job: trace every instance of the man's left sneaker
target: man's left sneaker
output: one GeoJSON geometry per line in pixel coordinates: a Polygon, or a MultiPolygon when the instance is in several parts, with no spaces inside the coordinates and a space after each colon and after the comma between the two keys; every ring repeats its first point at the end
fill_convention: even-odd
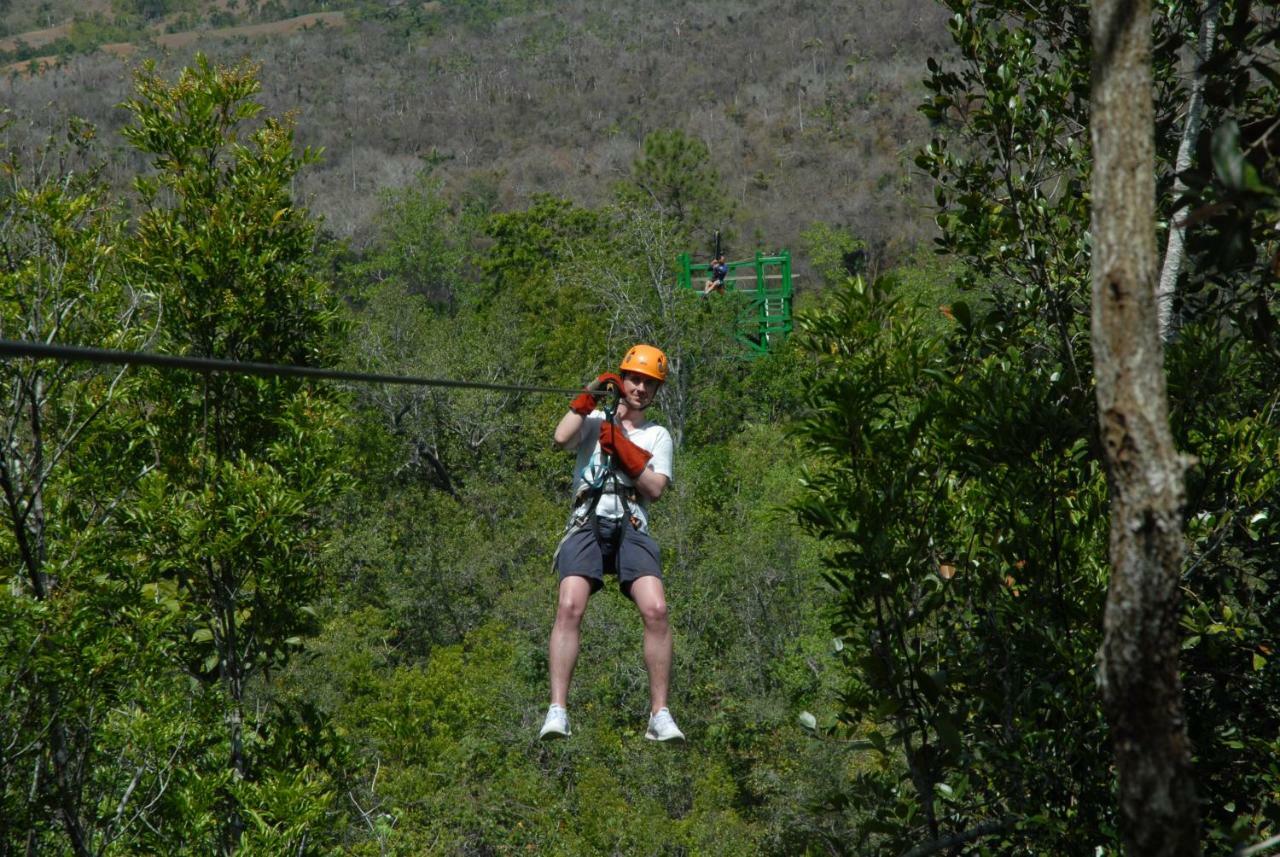
{"type": "Polygon", "coordinates": [[[663,741],[677,740],[681,741],[685,740],[685,736],[676,724],[668,709],[664,707],[655,713],[651,714],[645,737],[650,740],[663,741]]]}
{"type": "Polygon", "coordinates": [[[539,734],[539,738],[544,740],[569,737],[570,732],[566,709],[558,705],[552,704],[548,709],[544,723],[539,734]]]}

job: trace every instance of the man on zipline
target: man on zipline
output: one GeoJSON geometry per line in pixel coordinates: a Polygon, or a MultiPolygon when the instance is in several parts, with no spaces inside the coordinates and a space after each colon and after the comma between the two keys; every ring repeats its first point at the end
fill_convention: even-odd
{"type": "Polygon", "coordinates": [[[650,684],[651,712],[645,738],[660,741],[685,739],[666,706],[673,645],[662,579],[659,547],[648,531],[647,505],[660,497],[672,479],[673,441],[666,428],[646,420],[644,413],[668,375],[668,361],[662,350],[640,343],[627,352],[618,374],[604,373],[574,400],[553,434],[558,447],[577,452],[573,487],[574,505],[567,531],[556,551],[555,566],[559,576],[558,606],[549,646],[551,702],[539,738],[567,737],[570,733],[566,707],[569,684],[579,651],[580,624],[590,596],[604,585],[604,573],[617,574],[621,591],[636,604],[644,624],[643,651],[650,684]],[[596,396],[611,396],[610,385],[620,393],[615,412],[609,420],[609,408],[597,409],[596,396]]]}
{"type": "Polygon", "coordinates": [[[718,254],[710,266],[711,277],[705,283],[703,294],[719,293],[723,294],[725,290],[725,282],[728,271],[728,267],[724,254],[718,254]]]}

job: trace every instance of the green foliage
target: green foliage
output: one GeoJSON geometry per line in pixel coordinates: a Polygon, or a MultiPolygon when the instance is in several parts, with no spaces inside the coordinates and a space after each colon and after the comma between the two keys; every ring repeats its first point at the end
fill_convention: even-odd
{"type": "Polygon", "coordinates": [[[837,286],[848,278],[864,273],[867,262],[865,242],[848,231],[821,222],[812,224],[800,233],[801,243],[805,256],[826,286],[837,286]]]}
{"type": "Polygon", "coordinates": [[[96,848],[131,840],[139,824],[153,823],[164,814],[154,804],[164,795],[173,769],[186,758],[191,694],[180,676],[168,666],[170,617],[143,599],[138,579],[122,560],[101,547],[83,554],[90,567],[65,568],[56,602],[40,601],[6,587],[0,599],[5,657],[0,667],[0,684],[8,701],[0,718],[0,734],[13,750],[4,755],[4,789],[0,794],[0,841],[7,850],[28,846],[64,854],[76,838],[96,848]],[[75,815],[58,811],[57,807],[77,807],[75,815]]]}
{"type": "Polygon", "coordinates": [[[507,327],[504,361],[507,366],[518,368],[521,377],[551,379],[545,368],[578,365],[599,358],[598,340],[603,336],[605,320],[593,314],[581,291],[566,287],[566,273],[575,272],[578,277],[596,275],[575,258],[575,248],[609,246],[610,239],[598,213],[553,196],[537,195],[526,210],[493,214],[485,221],[484,234],[492,242],[477,265],[489,289],[478,290],[473,302],[507,327]],[[537,319],[544,324],[532,337],[523,324],[525,319],[537,319]]]}
{"type": "Polygon", "coordinates": [[[1277,109],[1280,75],[1275,62],[1275,49],[1280,40],[1275,9],[1255,10],[1246,5],[1237,10],[1224,9],[1220,43],[1206,68],[1205,121],[1196,141],[1192,167],[1179,175],[1187,190],[1169,208],[1188,222],[1187,248],[1192,265],[1185,266],[1178,306],[1180,318],[1209,325],[1214,318],[1229,317],[1234,327],[1259,349],[1274,355],[1280,350],[1274,283],[1280,272],[1280,251],[1274,227],[1280,212],[1280,150],[1265,132],[1277,109]]]}
{"type": "MultiPolygon", "coordinates": [[[[213,375],[196,385],[183,378],[153,378],[150,433],[159,467],[144,481],[132,519],[135,536],[146,548],[145,565],[158,582],[173,587],[181,615],[183,659],[191,673],[217,683],[227,728],[229,784],[219,790],[224,841],[270,851],[289,841],[323,842],[323,832],[313,827],[329,798],[323,772],[290,770],[298,760],[280,759],[278,768],[255,758],[258,737],[283,722],[270,707],[249,719],[249,682],[285,661],[312,625],[313,603],[322,587],[314,564],[325,542],[325,512],[345,483],[336,427],[343,412],[328,393],[309,391],[290,381],[213,375]]],[[[137,96],[126,104],[134,122],[122,132],[137,149],[150,156],[157,172],[136,182],[143,210],[129,251],[135,276],[159,295],[165,307],[159,339],[167,351],[242,360],[303,364],[327,360],[337,328],[336,307],[310,265],[316,225],[290,198],[292,179],[313,154],[294,152],[292,124],[268,116],[252,130],[244,127],[261,113],[253,67],[218,68],[201,58],[170,85],[148,64],[137,74],[137,96]]]]}
{"type": "Polygon", "coordinates": [[[333,309],[326,304],[322,285],[311,275],[307,264],[316,230],[306,211],[293,205],[289,188],[298,171],[317,157],[311,150],[295,151],[291,121],[268,117],[241,142],[242,126],[259,115],[263,106],[251,100],[260,87],[255,68],[246,64],[230,69],[215,68],[202,56],[171,85],[160,77],[153,63],[144,65],[137,78],[137,97],[125,104],[134,121],[121,132],[138,151],[150,156],[156,175],[137,179],[136,188],[146,209],[140,220],[134,257],[142,272],[166,286],[170,336],[189,353],[237,359],[305,363],[322,357],[333,309]]]}
{"type": "MultiPolygon", "coordinates": [[[[122,722],[114,712],[143,700],[180,708],[188,692],[167,670],[169,616],[144,600],[139,577],[119,536],[120,492],[147,470],[137,442],[138,421],[121,406],[138,388],[122,371],[13,359],[0,364],[6,404],[0,415],[0,482],[4,526],[0,531],[0,556],[9,572],[0,598],[3,617],[0,682],[7,703],[0,717],[0,739],[7,748],[0,773],[0,850],[106,848],[151,814],[148,804],[164,791],[170,749],[146,721],[122,722]]],[[[101,182],[91,148],[95,129],[73,122],[64,142],[49,141],[24,160],[5,133],[0,212],[0,332],[7,338],[126,348],[140,344],[149,299],[128,287],[119,265],[120,222],[101,182]]]]}
{"type": "MultiPolygon", "coordinates": [[[[567,260],[567,250],[573,242],[586,239],[605,241],[605,234],[600,230],[596,214],[566,200],[547,195],[538,195],[528,208],[522,211],[493,214],[486,226],[486,233],[494,242],[485,259],[481,260],[481,270],[492,277],[499,289],[521,289],[521,283],[532,281],[536,290],[544,276],[567,260]]],[[[525,298],[531,303],[537,298],[532,292],[525,298]]]]}
{"type": "Polygon", "coordinates": [[[320,585],[311,567],[292,560],[291,554],[308,549],[306,539],[313,527],[313,508],[322,507],[337,478],[323,473],[317,480],[277,459],[264,461],[241,456],[238,460],[213,463],[204,483],[196,490],[173,484],[159,473],[144,480],[134,518],[140,536],[156,556],[153,573],[181,582],[183,599],[188,599],[191,671],[213,674],[231,649],[247,673],[282,660],[311,624],[311,600],[320,585]],[[240,581],[232,615],[222,613],[220,588],[228,585],[225,577],[198,573],[206,567],[235,568],[240,581]],[[219,605],[206,614],[202,605],[219,605]],[[307,491],[290,490],[301,483],[307,491]]]}
{"type": "MultiPolygon", "coordinates": [[[[1114,839],[1105,733],[1090,674],[1105,584],[1106,502],[1095,435],[1088,352],[1086,152],[1078,131],[1088,125],[1087,18],[1079,4],[1047,15],[1037,8],[992,2],[949,4],[960,61],[954,68],[931,61],[925,110],[940,135],[917,161],[937,178],[941,247],[965,263],[958,279],[974,299],[947,302],[948,325],[896,285],[853,286],[806,323],[804,343],[820,365],[806,441],[823,463],[807,475],[808,496],[796,506],[802,522],[833,544],[829,565],[849,679],[836,714],[835,729],[862,738],[885,759],[882,769],[854,778],[839,798],[875,810],[861,829],[859,850],[902,850],[958,834],[998,853],[1081,853],[1114,839]]],[[[1259,241],[1269,199],[1263,169],[1245,169],[1244,151],[1226,118],[1202,139],[1197,193],[1219,202],[1188,283],[1215,282],[1213,289],[1183,296],[1187,324],[1169,350],[1169,387],[1175,432],[1200,463],[1189,478],[1185,685],[1201,793],[1216,841],[1231,842],[1273,831],[1273,812],[1253,796],[1275,790],[1272,767],[1244,761],[1270,752],[1275,714],[1268,623],[1275,592],[1258,574],[1275,547],[1269,513],[1256,503],[1276,484],[1275,366],[1270,303],[1253,285],[1267,276],[1257,255],[1231,253],[1259,241]],[[1215,278],[1227,269],[1247,271],[1250,278],[1220,288],[1215,278]]],[[[1158,138],[1180,108],[1175,52],[1198,23],[1170,5],[1155,20],[1158,138]]],[[[1240,17],[1210,75],[1223,68],[1257,67],[1268,30],[1240,17]]],[[[1215,108],[1253,119],[1267,99],[1236,87],[1234,101],[1219,92],[1215,108]]]]}
{"type": "Polygon", "coordinates": [[[1184,686],[1191,738],[1197,746],[1197,785],[1208,796],[1205,817],[1212,830],[1231,840],[1266,834],[1280,826],[1273,801],[1257,797],[1275,789],[1278,775],[1273,766],[1254,763],[1272,746],[1280,724],[1280,706],[1275,705],[1277,673],[1272,655],[1278,591],[1268,571],[1273,566],[1278,534],[1271,498],[1280,482],[1280,429],[1274,411],[1278,367],[1275,355],[1246,333],[1224,334],[1223,325],[1204,320],[1185,326],[1169,357],[1171,421],[1182,447],[1199,462],[1188,474],[1187,559],[1183,629],[1184,686]]]}
{"type": "Polygon", "coordinates": [[[939,249],[962,259],[968,268],[961,281],[972,288],[985,279],[989,299],[1016,312],[1019,318],[1057,331],[1059,358],[1074,376],[1086,371],[1088,365],[1078,365],[1070,344],[1089,305],[1086,233],[1081,224],[1087,223],[1088,145],[1081,129],[1087,128],[1089,95],[1088,10],[1084,4],[1069,4],[1060,14],[1010,13],[1006,3],[946,3],[955,14],[948,26],[962,57],[955,68],[930,60],[926,86],[933,94],[921,109],[940,131],[916,160],[935,179],[939,249]],[[984,93],[971,114],[971,93],[984,93]]]}
{"type": "Polygon", "coordinates": [[[386,196],[378,220],[380,231],[379,239],[361,265],[352,273],[359,279],[381,284],[394,279],[396,291],[424,295],[436,302],[452,301],[460,288],[466,248],[463,242],[479,228],[474,221],[480,213],[472,209],[465,210],[462,218],[455,217],[440,192],[441,184],[425,170],[412,185],[386,196]]]}
{"type": "MultiPolygon", "coordinates": [[[[982,824],[994,824],[1005,849],[1075,852],[1107,839],[1110,813],[1101,725],[1090,664],[1100,638],[1097,624],[1105,583],[1105,498],[1100,470],[1084,438],[1090,429],[1088,406],[1061,407],[1073,397],[1069,386],[1039,359],[1029,340],[1009,335],[998,312],[976,321],[957,306],[957,324],[945,336],[929,331],[930,308],[895,299],[893,286],[883,280],[867,287],[857,281],[840,294],[833,308],[805,319],[803,342],[820,362],[804,439],[823,463],[806,475],[807,496],[795,507],[806,527],[832,541],[827,578],[839,597],[835,626],[849,672],[835,731],[863,738],[885,759],[887,773],[900,764],[911,791],[896,790],[897,807],[869,825],[883,848],[899,850],[982,824]]],[[[884,774],[855,781],[849,799],[864,807],[886,799],[884,774]]]]}
{"type": "Polygon", "coordinates": [[[633,163],[631,179],[619,188],[622,198],[633,203],[651,206],[673,222],[686,242],[695,239],[698,244],[709,246],[712,233],[723,226],[731,212],[731,203],[726,199],[719,174],[712,162],[706,144],[678,129],[661,129],[648,134],[644,139],[642,156],[633,163]]]}

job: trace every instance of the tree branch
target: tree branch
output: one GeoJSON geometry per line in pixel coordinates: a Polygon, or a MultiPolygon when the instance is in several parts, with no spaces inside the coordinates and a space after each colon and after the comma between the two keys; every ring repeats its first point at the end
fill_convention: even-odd
{"type": "Polygon", "coordinates": [[[1017,822],[1016,818],[1011,816],[985,821],[967,830],[946,835],[919,845],[902,854],[901,857],[923,857],[973,841],[977,839],[1006,831],[1012,828],[1017,822]]]}

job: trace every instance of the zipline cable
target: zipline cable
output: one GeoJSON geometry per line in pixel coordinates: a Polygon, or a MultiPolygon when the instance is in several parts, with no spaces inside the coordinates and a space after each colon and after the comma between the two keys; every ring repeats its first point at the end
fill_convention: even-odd
{"type": "Polygon", "coordinates": [[[212,358],[187,357],[141,352],[134,352],[79,346],[0,339],[0,357],[24,357],[63,361],[178,369],[203,373],[218,372],[269,377],[292,377],[374,384],[392,384],[542,394],[577,395],[583,389],[526,386],[383,374],[363,373],[313,367],[225,360],[212,358]]]}

